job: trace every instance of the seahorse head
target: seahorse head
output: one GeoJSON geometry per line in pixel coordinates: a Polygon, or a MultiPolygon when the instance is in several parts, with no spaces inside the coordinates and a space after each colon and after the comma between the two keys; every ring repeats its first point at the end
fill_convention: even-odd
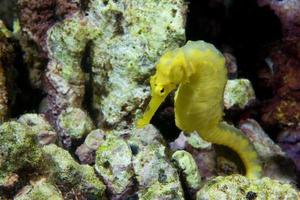
{"type": "Polygon", "coordinates": [[[156,72],[154,76],[152,78],[156,80],[151,80],[150,84],[154,84],[168,87],[168,85],[178,85],[183,82],[184,82],[187,77],[186,76],[186,60],[183,49],[182,48],[178,48],[171,51],[167,51],[165,54],[163,54],[156,65],[156,72]]]}
{"type": "Polygon", "coordinates": [[[171,91],[173,91],[179,84],[183,82],[186,76],[184,69],[184,61],[185,63],[184,55],[180,48],[172,51],[168,51],[161,57],[156,66],[156,72],[150,79],[151,95],[151,99],[145,112],[142,118],[137,121],[136,127],[141,128],[150,123],[151,118],[152,118],[156,111],[171,91]]]}

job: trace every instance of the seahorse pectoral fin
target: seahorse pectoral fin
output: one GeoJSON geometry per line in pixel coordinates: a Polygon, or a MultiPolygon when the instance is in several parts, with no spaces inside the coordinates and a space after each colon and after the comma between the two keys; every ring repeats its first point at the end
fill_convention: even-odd
{"type": "Polygon", "coordinates": [[[167,94],[163,96],[156,95],[152,95],[151,99],[142,118],[138,119],[136,123],[136,127],[138,128],[142,128],[150,123],[150,121],[161,104],[164,101],[168,94],[167,94]]]}

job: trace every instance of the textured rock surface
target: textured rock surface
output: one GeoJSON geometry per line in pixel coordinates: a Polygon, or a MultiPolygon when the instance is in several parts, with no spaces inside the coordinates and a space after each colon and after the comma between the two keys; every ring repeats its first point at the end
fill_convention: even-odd
{"type": "Polygon", "coordinates": [[[29,71],[29,75],[32,86],[42,88],[42,80],[43,72],[46,67],[47,63],[47,54],[46,56],[47,49],[46,44],[47,32],[53,25],[76,12],[80,11],[79,3],[78,1],[60,0],[45,0],[47,1],[39,0],[18,0],[19,15],[20,23],[22,27],[22,31],[20,35],[20,41],[23,51],[25,52],[24,59],[29,71]]]}
{"type": "Polygon", "coordinates": [[[87,165],[81,165],[76,162],[67,151],[53,144],[42,147],[42,151],[45,155],[46,159],[48,159],[49,164],[48,169],[49,167],[50,178],[57,185],[64,195],[64,199],[98,199],[106,199],[105,194],[105,186],[97,177],[92,167],[87,165]]]}
{"type": "Polygon", "coordinates": [[[97,172],[102,178],[107,185],[107,186],[111,199],[125,198],[129,198],[136,195],[141,199],[183,199],[184,195],[176,168],[172,165],[167,155],[164,140],[158,131],[151,124],[143,129],[127,130],[109,132],[105,133],[106,137],[99,147],[96,153],[96,159],[95,168],[97,172]]]}
{"type": "Polygon", "coordinates": [[[300,29],[298,25],[300,22],[300,2],[296,0],[286,0],[282,1],[270,0],[259,0],[258,3],[262,6],[267,6],[271,8],[281,21],[283,36],[279,44],[278,44],[270,50],[268,57],[268,69],[261,69],[260,77],[264,80],[266,86],[272,89],[273,96],[272,97],[263,108],[262,121],[267,124],[274,126],[287,127],[291,127],[295,128],[299,127],[300,114],[300,91],[299,93],[300,86],[299,82],[300,74],[300,53],[299,49],[300,43],[300,36],[299,38],[300,29]]]}
{"type": "Polygon", "coordinates": [[[82,164],[91,164],[95,162],[95,153],[99,146],[103,143],[105,138],[106,138],[105,133],[99,129],[95,129],[97,130],[94,130],[90,133],[87,136],[83,144],[81,145],[77,148],[75,153],[78,157],[82,164]]]}
{"type": "Polygon", "coordinates": [[[54,132],[54,130],[47,120],[46,120],[44,115],[32,114],[25,114],[21,116],[17,121],[18,122],[29,127],[34,133],[36,135],[35,138],[39,145],[45,145],[56,142],[57,136],[56,132],[54,132]]]}
{"type": "Polygon", "coordinates": [[[100,145],[96,153],[96,157],[95,168],[97,172],[108,186],[108,190],[115,196],[119,196],[128,188],[129,188],[132,183],[133,173],[132,165],[131,164],[132,154],[131,150],[129,146],[125,141],[120,138],[112,135],[100,145]]]}
{"type": "Polygon", "coordinates": [[[273,199],[287,199],[292,200],[300,198],[300,195],[294,187],[288,184],[284,184],[278,181],[267,178],[248,180],[246,177],[238,175],[233,175],[225,177],[217,177],[213,179],[202,188],[197,194],[197,200],[203,200],[208,199],[212,200],[225,199],[231,200],[238,199],[243,200],[254,199],[258,200],[273,199]]]}
{"type": "Polygon", "coordinates": [[[173,48],[184,42],[184,15],[186,7],[184,1],[180,0],[170,1],[166,0],[158,1],[110,1],[90,1],[89,19],[96,20],[98,25],[103,31],[103,38],[99,37],[95,42],[95,47],[93,50],[92,70],[94,75],[93,80],[94,91],[93,106],[99,113],[101,110],[101,118],[103,122],[109,125],[114,125],[127,126],[135,117],[136,112],[143,102],[149,96],[148,85],[144,83],[154,69],[154,64],[159,56],[168,48],[173,48]]]}
{"type": "Polygon", "coordinates": [[[45,0],[47,1],[39,0],[19,0],[18,3],[20,11],[20,21],[23,28],[23,31],[31,37],[31,39],[35,41],[38,46],[39,44],[42,49],[45,44],[47,30],[52,26],[53,26],[58,19],[62,19],[66,17],[66,15],[79,10],[78,6],[78,2],[74,1],[60,0],[45,0]]]}
{"type": "Polygon", "coordinates": [[[81,107],[83,102],[85,90],[85,75],[83,71],[84,67],[81,65],[82,59],[85,54],[87,43],[100,36],[101,32],[96,24],[89,20],[80,13],[75,13],[72,18],[68,18],[58,23],[57,23],[48,30],[47,39],[48,56],[50,59],[45,76],[45,89],[48,95],[45,101],[45,105],[42,112],[46,113],[51,122],[55,123],[57,116],[68,107],[81,107]]]}
{"type": "Polygon", "coordinates": [[[4,122],[0,127],[0,153],[1,151],[0,158],[0,186],[5,187],[11,175],[21,169],[24,168],[36,167],[37,168],[41,166],[40,162],[42,157],[40,151],[39,151],[34,139],[35,133],[27,126],[21,124],[17,122],[4,122]]]}
{"type": "Polygon", "coordinates": [[[14,197],[14,200],[49,200],[47,199],[54,200],[63,200],[63,197],[61,193],[57,188],[57,187],[52,184],[48,182],[44,179],[42,179],[35,182],[31,185],[26,186],[22,188],[20,192],[14,197]]]}
{"type": "Polygon", "coordinates": [[[300,11],[299,13],[300,7],[300,2],[297,0],[285,0],[281,2],[282,1],[270,0],[258,0],[258,4],[261,6],[269,6],[276,14],[279,17],[281,21],[283,30],[285,34],[297,35],[298,34],[300,30],[298,25],[297,24],[300,20],[300,11]]]}
{"type": "Polygon", "coordinates": [[[172,156],[172,159],[175,160],[177,166],[181,172],[185,180],[186,186],[191,189],[196,190],[200,188],[201,181],[201,177],[194,159],[191,154],[185,151],[181,150],[180,151],[176,151],[172,156]]]}
{"type": "Polygon", "coordinates": [[[69,107],[59,115],[57,122],[57,125],[63,146],[67,148],[71,148],[72,142],[76,141],[81,140],[90,132],[93,130],[94,126],[92,121],[88,114],[82,110],[78,108],[75,108],[69,107]]]}
{"type": "Polygon", "coordinates": [[[259,156],[262,161],[263,167],[263,174],[268,177],[283,181],[295,183],[297,177],[295,167],[292,162],[288,157],[281,149],[278,145],[273,142],[263,130],[259,124],[255,120],[249,119],[241,123],[240,127],[243,132],[247,135],[252,142],[259,156]]]}
{"type": "Polygon", "coordinates": [[[242,109],[246,107],[248,105],[255,100],[255,94],[250,81],[246,79],[235,79],[233,80],[228,80],[225,88],[224,95],[224,105],[226,109],[229,109],[233,107],[238,107],[236,108],[242,109]]]}
{"type": "Polygon", "coordinates": [[[300,171],[300,160],[299,153],[298,153],[300,150],[299,140],[300,136],[300,130],[299,128],[297,129],[289,129],[284,131],[280,133],[277,139],[279,144],[279,145],[294,162],[296,166],[298,171],[300,171]]]}
{"type": "Polygon", "coordinates": [[[212,177],[217,175],[216,172],[217,163],[216,160],[216,154],[214,146],[210,143],[204,140],[195,132],[189,134],[185,133],[182,132],[177,139],[173,142],[169,144],[171,149],[174,151],[179,150],[184,150],[188,152],[192,155],[195,160],[201,175],[204,179],[212,177]]]}
{"type": "Polygon", "coordinates": [[[133,166],[136,177],[139,184],[139,198],[142,199],[183,199],[184,194],[180,183],[178,174],[176,170],[172,165],[169,160],[166,153],[166,148],[163,141],[162,137],[156,129],[151,125],[149,125],[142,129],[135,130],[132,134],[133,137],[130,140],[130,145],[133,150],[133,166]]]}
{"type": "Polygon", "coordinates": [[[39,16],[36,12],[42,4],[38,1],[33,2],[35,6],[30,6],[27,0],[20,1],[21,8],[29,13],[22,15],[21,25],[28,28],[29,32],[33,34],[35,41],[46,40],[46,46],[41,43],[49,59],[45,80],[45,89],[48,95],[44,102],[42,112],[46,113],[48,117],[53,124],[60,112],[69,106],[78,107],[82,106],[85,90],[85,83],[88,88],[87,94],[90,100],[89,105],[97,117],[100,125],[105,126],[119,125],[123,127],[130,125],[136,114],[142,107],[143,102],[149,95],[147,80],[153,70],[155,61],[166,49],[175,47],[184,42],[184,26],[186,6],[183,0],[169,1],[149,1],[139,2],[93,0],[85,7],[85,11],[77,12],[77,2],[72,3],[68,1],[47,2],[45,9],[45,16],[52,15],[53,11],[49,12],[50,5],[57,5],[54,10],[64,20],[57,22],[49,16],[41,29],[36,29],[41,24],[35,20],[30,21],[28,15],[35,19],[39,16]],[[61,13],[61,4],[68,5],[66,11],[61,13]],[[40,34],[47,29],[47,37],[40,34]]]}
{"type": "Polygon", "coordinates": [[[13,84],[8,82],[8,79],[12,78],[8,75],[11,73],[13,66],[12,66],[14,61],[13,60],[15,56],[14,54],[14,50],[13,45],[9,42],[10,32],[5,26],[1,20],[0,21],[0,123],[3,122],[8,115],[9,105],[9,94],[8,89],[10,89],[9,85],[13,84]]]}

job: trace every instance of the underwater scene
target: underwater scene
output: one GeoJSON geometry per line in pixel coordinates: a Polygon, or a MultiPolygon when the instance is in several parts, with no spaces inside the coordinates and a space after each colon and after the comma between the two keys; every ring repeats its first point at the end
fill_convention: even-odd
{"type": "Polygon", "coordinates": [[[0,200],[300,200],[300,0],[0,0],[0,200]]]}

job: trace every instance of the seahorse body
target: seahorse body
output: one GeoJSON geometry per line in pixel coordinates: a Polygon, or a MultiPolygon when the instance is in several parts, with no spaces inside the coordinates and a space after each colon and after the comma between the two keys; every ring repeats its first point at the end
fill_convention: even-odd
{"type": "Polygon", "coordinates": [[[225,86],[227,79],[227,70],[225,66],[225,60],[221,53],[212,45],[203,41],[189,41],[186,45],[180,48],[167,52],[162,56],[157,64],[155,75],[151,77],[150,81],[151,91],[151,100],[146,111],[141,119],[137,120],[137,127],[142,127],[148,124],[159,106],[170,92],[178,87],[175,97],[175,116],[176,126],[182,130],[188,132],[197,131],[201,137],[210,142],[227,146],[231,148],[239,154],[246,168],[246,176],[250,178],[256,178],[260,176],[261,168],[256,152],[253,146],[241,131],[229,125],[222,121],[223,111],[223,95],[225,86]]]}

